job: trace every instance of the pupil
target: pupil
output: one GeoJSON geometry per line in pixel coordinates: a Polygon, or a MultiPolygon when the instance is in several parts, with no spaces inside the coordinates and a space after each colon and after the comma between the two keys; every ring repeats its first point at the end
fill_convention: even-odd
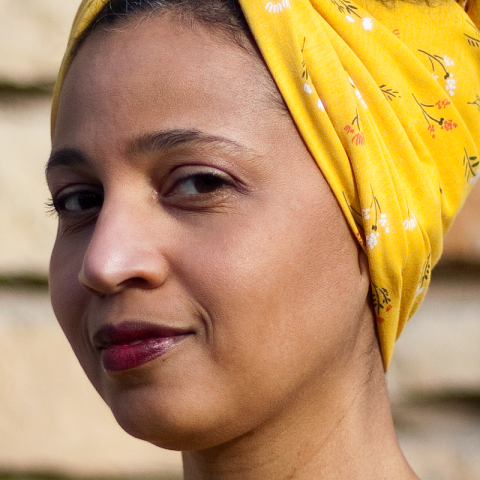
{"type": "Polygon", "coordinates": [[[101,205],[101,201],[98,195],[94,193],[90,192],[85,192],[77,194],[77,201],[78,209],[83,210],[96,207],[101,205]]]}
{"type": "Polygon", "coordinates": [[[221,187],[222,185],[222,180],[213,175],[201,175],[196,177],[194,183],[197,192],[202,193],[209,193],[221,187]]]}

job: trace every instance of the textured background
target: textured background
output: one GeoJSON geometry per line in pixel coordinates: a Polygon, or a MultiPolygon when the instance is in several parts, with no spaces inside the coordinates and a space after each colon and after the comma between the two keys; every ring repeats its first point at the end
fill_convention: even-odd
{"type": "MultiPolygon", "coordinates": [[[[45,281],[49,254],[55,234],[55,220],[47,215],[44,205],[49,196],[42,172],[49,153],[49,111],[52,86],[78,0],[0,0],[0,386],[0,477],[24,478],[46,472],[72,476],[153,477],[181,472],[179,453],[164,451],[128,436],[117,425],[86,379],[55,322],[49,303],[45,281]]],[[[394,415],[401,442],[407,457],[423,480],[472,480],[480,478],[480,188],[478,184],[448,236],[444,260],[434,274],[432,287],[423,306],[408,325],[398,344],[388,376],[394,415]]]]}

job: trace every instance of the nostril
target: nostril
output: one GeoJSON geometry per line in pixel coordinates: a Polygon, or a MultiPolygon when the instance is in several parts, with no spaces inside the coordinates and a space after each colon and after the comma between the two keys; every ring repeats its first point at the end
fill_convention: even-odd
{"type": "Polygon", "coordinates": [[[157,281],[151,282],[146,274],[145,277],[141,277],[141,276],[130,278],[122,282],[117,286],[120,288],[135,288],[147,290],[148,289],[155,289],[158,285],[157,281]]]}
{"type": "Polygon", "coordinates": [[[78,280],[83,289],[90,294],[103,297],[107,294],[99,281],[95,279],[92,275],[86,275],[84,265],[78,275],[78,280]]]}
{"type": "Polygon", "coordinates": [[[79,281],[83,289],[89,293],[90,294],[100,297],[105,297],[107,293],[103,293],[87,285],[83,282],[82,282],[79,277],[79,281]]]}

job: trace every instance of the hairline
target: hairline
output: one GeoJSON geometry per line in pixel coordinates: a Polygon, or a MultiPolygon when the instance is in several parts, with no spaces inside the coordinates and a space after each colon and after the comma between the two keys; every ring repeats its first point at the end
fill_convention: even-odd
{"type": "Polygon", "coordinates": [[[193,33],[198,34],[198,28],[203,33],[209,34],[214,40],[235,46],[248,55],[259,70],[260,75],[263,80],[262,84],[267,102],[282,113],[290,115],[288,108],[278,88],[250,31],[246,32],[238,27],[234,34],[233,29],[222,28],[220,23],[215,23],[204,21],[192,12],[182,12],[181,7],[175,6],[164,8],[157,6],[149,10],[132,12],[121,17],[117,17],[115,21],[107,24],[101,21],[101,17],[97,16],[90,25],[78,38],[70,54],[70,65],[72,64],[86,40],[93,35],[107,35],[119,30],[123,23],[124,29],[136,28],[144,21],[156,17],[167,16],[168,20],[175,23],[180,27],[187,28],[193,33]],[[133,25],[136,20],[136,26],[133,25]]]}

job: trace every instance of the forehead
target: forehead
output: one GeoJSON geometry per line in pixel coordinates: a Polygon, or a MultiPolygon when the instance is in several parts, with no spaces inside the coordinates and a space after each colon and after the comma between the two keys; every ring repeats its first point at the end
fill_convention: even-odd
{"type": "Polygon", "coordinates": [[[260,116],[267,111],[285,114],[279,106],[274,84],[259,57],[234,43],[217,37],[200,26],[193,29],[182,26],[164,16],[155,16],[150,18],[122,23],[116,28],[109,31],[95,31],[86,40],[76,55],[65,80],[60,98],[58,119],[53,142],[64,134],[67,126],[72,134],[72,125],[76,130],[87,122],[91,131],[93,123],[102,122],[102,130],[106,129],[105,116],[109,119],[110,127],[116,129],[115,122],[122,122],[123,130],[127,129],[129,120],[138,122],[138,118],[132,118],[132,109],[143,111],[143,121],[148,123],[148,112],[155,106],[156,116],[169,117],[175,122],[193,122],[193,112],[197,124],[180,125],[187,128],[200,128],[202,123],[221,114],[219,105],[227,106],[232,114],[245,115],[246,111],[256,110],[260,116]]]}

